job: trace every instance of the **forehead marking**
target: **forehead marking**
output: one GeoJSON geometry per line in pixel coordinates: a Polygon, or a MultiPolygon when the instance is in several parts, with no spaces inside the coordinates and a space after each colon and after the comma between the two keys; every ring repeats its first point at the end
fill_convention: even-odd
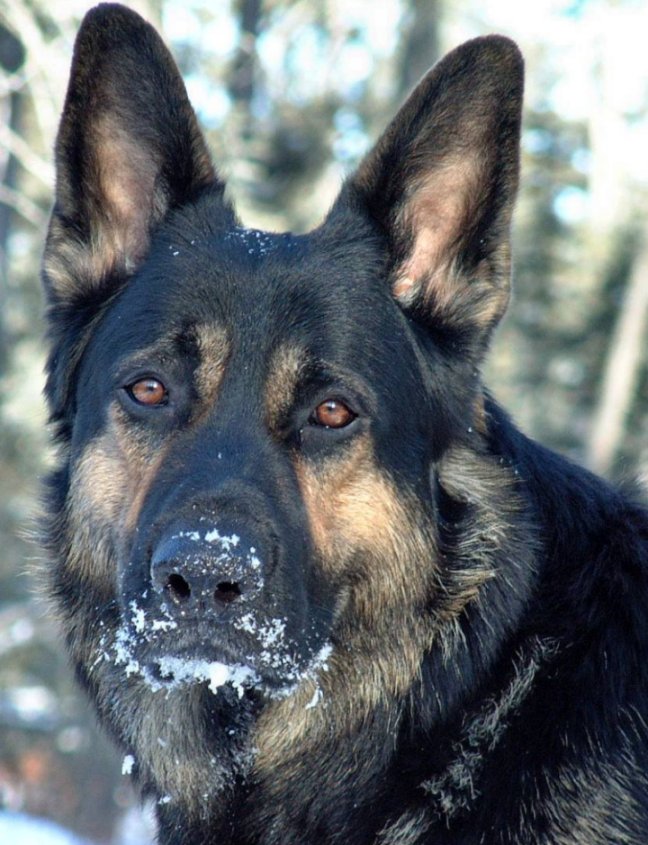
{"type": "Polygon", "coordinates": [[[280,422],[282,417],[289,409],[294,402],[295,394],[300,378],[308,362],[307,356],[303,349],[296,345],[284,344],[275,351],[269,363],[265,389],[265,407],[267,424],[270,430],[274,430],[280,422]]]}
{"type": "Polygon", "coordinates": [[[223,377],[224,372],[230,349],[230,343],[224,328],[216,325],[204,324],[196,327],[196,337],[200,361],[196,371],[196,387],[202,400],[209,403],[213,402],[223,377]]]}

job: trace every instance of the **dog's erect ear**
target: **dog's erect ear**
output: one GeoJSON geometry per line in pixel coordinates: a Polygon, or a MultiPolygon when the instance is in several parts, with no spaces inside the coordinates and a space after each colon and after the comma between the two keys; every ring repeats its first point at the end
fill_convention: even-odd
{"type": "Polygon", "coordinates": [[[101,4],[86,15],[76,40],[69,84],[56,146],[57,183],[55,204],[45,251],[44,279],[51,302],[64,302],[98,291],[109,277],[129,275],[147,255],[151,231],[170,209],[179,206],[208,188],[222,192],[224,187],[217,178],[176,65],[156,31],[133,11],[116,4],[101,4]]]}
{"type": "Polygon", "coordinates": [[[520,121],[523,86],[523,62],[517,46],[505,37],[491,36],[470,41],[451,52],[423,78],[390,125],[346,185],[339,202],[363,210],[387,237],[391,258],[393,294],[401,304],[422,318],[480,339],[480,347],[506,308],[510,284],[509,228],[518,179],[520,121]]]}

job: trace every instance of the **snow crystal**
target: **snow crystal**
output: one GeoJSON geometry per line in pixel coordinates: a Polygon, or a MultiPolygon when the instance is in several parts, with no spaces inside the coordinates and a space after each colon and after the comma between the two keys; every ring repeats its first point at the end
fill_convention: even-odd
{"type": "Polygon", "coordinates": [[[199,531],[181,531],[173,535],[171,539],[181,539],[185,538],[191,540],[195,542],[199,542],[201,538],[199,531]]]}
{"type": "Polygon", "coordinates": [[[133,656],[131,651],[132,641],[125,628],[120,628],[117,632],[114,644],[115,657],[117,665],[125,665],[125,671],[127,676],[144,673],[142,668],[137,660],[133,656]]]}
{"type": "Polygon", "coordinates": [[[240,537],[234,533],[230,536],[221,535],[215,527],[214,529],[205,533],[204,540],[209,543],[214,543],[218,542],[226,551],[229,551],[231,547],[236,547],[240,541],[240,537]]]}
{"type": "Polygon", "coordinates": [[[226,234],[225,239],[229,241],[236,240],[240,241],[247,249],[249,255],[255,254],[261,256],[273,251],[277,245],[276,238],[269,233],[254,229],[248,229],[241,227],[237,227],[226,234]]]}
{"type": "Polygon", "coordinates": [[[155,632],[160,631],[172,630],[177,628],[177,623],[173,620],[154,620],[150,626],[151,630],[155,632]]]}
{"type": "Polygon", "coordinates": [[[322,669],[324,671],[328,671],[328,658],[332,655],[333,648],[330,643],[326,643],[320,650],[313,661],[313,666],[318,669],[322,669]]]}
{"type": "Polygon", "coordinates": [[[145,614],[143,610],[136,605],[138,604],[134,601],[131,601],[129,606],[133,613],[132,619],[133,625],[136,631],[141,633],[145,627],[145,614]]]}
{"type": "Polygon", "coordinates": [[[312,698],[305,708],[307,710],[314,708],[319,702],[322,699],[323,695],[321,688],[317,685],[312,698]]]}

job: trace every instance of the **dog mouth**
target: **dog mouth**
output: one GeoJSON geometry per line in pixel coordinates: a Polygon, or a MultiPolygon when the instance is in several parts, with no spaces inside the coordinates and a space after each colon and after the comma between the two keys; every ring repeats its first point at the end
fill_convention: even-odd
{"type": "Polygon", "coordinates": [[[153,692],[195,685],[203,685],[214,694],[234,690],[240,699],[253,689],[271,698],[283,698],[292,694],[304,679],[327,669],[327,661],[332,651],[331,645],[313,632],[311,637],[290,634],[288,619],[246,612],[232,617],[226,625],[197,624],[190,629],[163,615],[158,619],[132,601],[115,636],[113,661],[129,675],[139,675],[153,692]]]}
{"type": "Polygon", "coordinates": [[[166,655],[152,660],[145,666],[146,678],[150,686],[169,689],[196,684],[204,684],[214,694],[227,685],[235,690],[239,698],[243,698],[247,690],[257,689],[264,686],[262,678],[256,670],[245,664],[203,658],[166,655]]]}

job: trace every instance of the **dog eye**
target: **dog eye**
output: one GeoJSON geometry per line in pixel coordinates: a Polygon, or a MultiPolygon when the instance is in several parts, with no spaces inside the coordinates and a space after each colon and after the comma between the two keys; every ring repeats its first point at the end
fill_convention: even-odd
{"type": "Polygon", "coordinates": [[[318,405],[315,409],[311,418],[311,424],[327,428],[338,429],[342,428],[350,424],[357,416],[341,400],[329,399],[318,405]]]}
{"type": "Polygon", "coordinates": [[[149,377],[138,380],[125,388],[134,401],[141,405],[152,407],[158,406],[166,404],[168,396],[168,391],[162,382],[155,378],[149,377]]]}

